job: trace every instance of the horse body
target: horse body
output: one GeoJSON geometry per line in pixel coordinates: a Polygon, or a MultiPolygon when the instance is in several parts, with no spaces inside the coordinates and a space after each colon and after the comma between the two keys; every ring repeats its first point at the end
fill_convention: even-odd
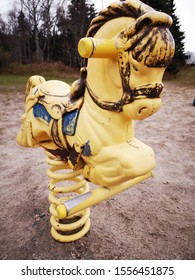
{"type": "MultiPolygon", "coordinates": [[[[124,105],[122,113],[107,111],[101,108],[94,103],[86,90],[85,95],[85,102],[81,110],[75,137],[71,138],[67,137],[72,146],[76,139],[82,139],[83,144],[89,141],[91,153],[89,157],[83,157],[86,164],[84,170],[84,176],[95,184],[109,186],[120,183],[145,174],[154,169],[155,165],[155,159],[153,150],[149,147],[134,137],[134,128],[133,119],[141,119],[147,117],[155,112],[159,109],[161,103],[161,99],[153,99],[137,100],[130,104],[124,105]]],[[[88,72],[87,83],[93,87],[93,91],[97,94],[100,99],[114,102],[120,100],[123,94],[120,74],[118,68],[118,60],[105,58],[101,59],[91,58],[88,62],[88,72]]],[[[108,39],[113,38],[117,38],[121,31],[125,29],[130,24],[133,19],[120,18],[110,21],[102,28],[96,34],[95,38],[103,38],[108,39]],[[118,27],[114,29],[115,33],[113,33],[113,26],[118,27]]],[[[138,74],[139,78],[134,80],[137,73],[131,77],[134,83],[133,88],[145,84],[145,79],[148,83],[161,82],[164,69],[153,69],[149,73],[150,77],[146,73],[148,69],[142,65],[142,72],[146,71],[143,75],[138,74]]]]}
{"type": "MultiPolygon", "coordinates": [[[[119,5],[122,10],[131,8],[142,20],[128,16],[116,16],[101,23],[109,14],[109,9],[111,9],[110,15],[119,10],[117,4],[112,4],[108,10],[103,10],[91,26],[87,35],[93,34],[94,40],[113,40],[119,54],[115,57],[89,58],[87,68],[87,76],[84,81],[85,89],[84,96],[74,97],[70,91],[69,95],[65,94],[66,100],[64,99],[62,107],[58,103],[57,109],[64,107],[59,118],[54,115],[54,120],[49,123],[41,120],[39,125],[39,121],[33,112],[33,108],[36,103],[43,102],[43,96],[35,92],[47,82],[42,81],[35,86],[29,90],[29,94],[26,101],[28,109],[23,119],[23,129],[17,138],[18,143],[24,146],[35,146],[36,142],[31,139],[38,139],[38,145],[56,154],[56,151],[74,147],[73,152],[77,154],[79,162],[79,168],[83,167],[83,174],[86,179],[98,185],[111,186],[122,183],[152,171],[155,166],[155,157],[152,149],[134,137],[134,129],[133,120],[145,119],[156,112],[160,108],[161,102],[160,94],[162,90],[162,78],[168,62],[173,55],[173,42],[169,43],[171,37],[167,30],[163,36],[166,42],[159,37],[160,32],[167,28],[169,18],[163,15],[162,23],[157,20],[155,24],[153,13],[145,16],[152,9],[138,1],[132,1],[128,0],[119,5]],[[69,112],[76,109],[80,112],[75,127],[74,133],[70,135],[62,135],[61,128],[61,118],[69,112]],[[100,21],[101,25],[95,33],[92,32],[100,21]],[[147,50],[145,55],[141,53],[141,49],[147,50]],[[149,29],[155,29],[153,36],[149,29]],[[57,131],[54,138],[52,131],[57,131]],[[160,24],[160,30],[156,25],[160,24]],[[145,34],[147,39],[143,39],[145,34]],[[161,53],[165,48],[165,53],[161,53]],[[147,46],[150,41],[150,47],[147,46]]],[[[58,96],[51,82],[51,96],[54,92],[58,96]]],[[[69,91],[68,85],[64,83],[64,88],[69,91]]],[[[41,103],[48,108],[48,103],[41,103]]],[[[73,168],[77,168],[73,163],[73,168]]]]}

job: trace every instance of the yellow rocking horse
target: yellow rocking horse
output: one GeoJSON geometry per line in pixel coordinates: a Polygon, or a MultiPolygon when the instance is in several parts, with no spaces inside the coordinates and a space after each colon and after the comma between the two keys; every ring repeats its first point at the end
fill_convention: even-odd
{"type": "Polygon", "coordinates": [[[72,86],[60,81],[46,81],[42,76],[32,76],[27,83],[25,113],[22,118],[22,129],[17,137],[17,142],[23,147],[43,147],[48,157],[47,162],[52,166],[47,173],[50,178],[50,190],[52,235],[57,240],[64,242],[74,241],[84,235],[89,229],[89,211],[88,207],[112,196],[152,176],[155,165],[155,157],[152,149],[134,137],[134,129],[133,120],[142,120],[157,112],[161,104],[161,95],[163,88],[162,80],[165,69],[170,63],[174,54],[174,41],[169,29],[173,21],[167,14],[157,11],[137,0],[127,0],[112,4],[107,8],[102,10],[92,22],[85,38],[81,39],[78,45],[78,51],[83,58],[85,64],[80,73],[80,79],[74,82],[72,86]],[[75,216],[80,216],[82,221],[77,221],[72,229],[83,227],[78,233],[68,236],[64,236],[58,233],[58,230],[65,231],[70,229],[65,229],[66,225],[61,225],[60,220],[75,216]],[[57,194],[63,192],[75,192],[77,196],[58,198],[57,194]],[[72,186],[57,186],[58,182],[69,180],[74,182],[72,186]],[[88,181],[100,186],[90,191],[88,181]],[[56,172],[67,169],[73,170],[62,174],[56,172]]]}

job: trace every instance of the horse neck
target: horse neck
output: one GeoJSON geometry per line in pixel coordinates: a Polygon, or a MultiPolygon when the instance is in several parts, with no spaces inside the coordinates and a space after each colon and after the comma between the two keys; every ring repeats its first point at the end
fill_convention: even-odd
{"type": "MultiPolygon", "coordinates": [[[[120,100],[122,96],[122,88],[118,68],[117,62],[110,61],[107,59],[91,59],[88,66],[88,74],[87,81],[88,85],[93,92],[100,100],[105,101],[116,102],[120,100]]],[[[105,128],[108,133],[109,129],[112,134],[114,130],[116,134],[121,134],[125,135],[123,140],[125,141],[134,137],[134,133],[133,124],[132,120],[125,118],[123,112],[115,112],[103,109],[98,106],[92,99],[87,90],[86,89],[85,96],[85,100],[83,108],[88,117],[88,119],[91,123],[92,126],[100,123],[104,124],[109,123],[109,125],[105,128]]]]}
{"type": "MultiPolygon", "coordinates": [[[[89,85],[92,89],[95,94],[100,98],[110,101],[117,101],[121,98],[122,94],[122,90],[121,79],[119,71],[118,59],[98,58],[88,58],[88,75],[87,80],[89,85]]],[[[129,24],[133,22],[133,18],[119,17],[120,18],[115,18],[108,21],[96,32],[94,38],[99,39],[112,39],[117,38],[122,31],[126,29],[129,24]]]]}
{"type": "MultiPolygon", "coordinates": [[[[95,95],[99,97],[100,100],[107,101],[116,102],[120,100],[122,96],[122,88],[121,79],[119,71],[118,60],[95,58],[90,58],[88,61],[88,71],[87,82],[89,86],[95,95]]],[[[106,129],[114,130],[119,133],[125,130],[128,139],[134,137],[134,133],[133,124],[132,120],[126,119],[123,113],[121,113],[105,110],[96,105],[93,101],[89,95],[88,91],[86,89],[85,96],[85,100],[83,108],[86,113],[91,121],[92,122],[105,123],[109,121],[111,125],[106,129]]],[[[94,37],[102,39],[107,38],[112,38],[117,37],[120,32],[125,29],[128,24],[132,22],[131,18],[122,17],[111,20],[105,24],[98,31],[94,37]]]]}
{"type": "Polygon", "coordinates": [[[109,59],[103,58],[105,59],[101,59],[97,58],[99,59],[89,59],[88,66],[88,74],[87,81],[89,85],[97,96],[102,99],[110,101],[117,101],[121,98],[122,94],[122,89],[121,80],[119,72],[118,61],[116,60],[109,59]]]}

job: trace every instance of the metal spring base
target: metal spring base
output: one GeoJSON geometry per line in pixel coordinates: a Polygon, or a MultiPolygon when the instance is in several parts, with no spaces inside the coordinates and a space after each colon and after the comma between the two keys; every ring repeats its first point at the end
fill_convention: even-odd
{"type": "Polygon", "coordinates": [[[89,220],[90,213],[90,209],[88,208],[68,217],[63,220],[59,219],[56,209],[58,205],[72,198],[77,194],[78,195],[83,194],[89,191],[89,185],[86,180],[85,180],[79,176],[83,173],[82,169],[77,171],[66,171],[70,168],[65,162],[60,160],[54,156],[47,152],[46,153],[47,156],[46,161],[51,167],[48,168],[47,173],[48,177],[50,178],[49,187],[50,192],[49,196],[49,200],[51,204],[49,210],[51,214],[50,222],[52,227],[51,228],[51,234],[54,239],[60,242],[69,242],[77,240],[84,236],[88,232],[90,228],[90,218],[89,220]],[[69,194],[70,194],[65,196],[62,194],[69,194]]]}

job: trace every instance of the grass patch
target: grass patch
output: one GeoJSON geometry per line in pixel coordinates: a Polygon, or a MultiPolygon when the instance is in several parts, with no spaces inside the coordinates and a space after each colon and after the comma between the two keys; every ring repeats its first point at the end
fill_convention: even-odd
{"type": "Polygon", "coordinates": [[[10,85],[17,85],[24,84],[26,83],[28,78],[30,77],[28,76],[17,75],[9,74],[0,74],[0,84],[1,86],[10,85]]]}
{"type": "MultiPolygon", "coordinates": [[[[4,74],[0,74],[0,93],[24,93],[25,91],[27,80],[29,79],[30,75],[22,75],[4,74]]],[[[65,82],[71,85],[75,80],[76,79],[68,77],[62,78],[51,76],[45,76],[43,77],[47,80],[60,80],[65,82]]]]}
{"type": "MultiPolygon", "coordinates": [[[[67,66],[61,63],[55,63],[51,64],[47,63],[41,63],[43,64],[22,65],[16,64],[12,64],[7,67],[4,72],[0,72],[0,93],[24,92],[25,90],[26,83],[30,76],[35,75],[39,75],[43,76],[47,80],[60,80],[65,82],[71,85],[79,76],[79,72],[74,70],[67,66]]],[[[190,86],[195,87],[195,66],[186,66],[174,77],[168,76],[164,77],[164,80],[169,81],[176,83],[190,86]]]]}
{"type": "Polygon", "coordinates": [[[71,85],[79,76],[79,71],[76,71],[65,65],[61,63],[52,63],[54,64],[46,63],[41,64],[23,65],[15,64],[11,64],[6,68],[0,72],[0,93],[24,93],[25,91],[26,84],[29,78],[33,75],[38,75],[42,76],[47,80],[58,80],[63,81],[71,85]]]}
{"type": "Polygon", "coordinates": [[[3,71],[1,69],[0,76],[0,84],[1,86],[8,85],[8,86],[13,85],[17,85],[26,84],[26,83],[30,76],[34,75],[38,75],[42,76],[47,80],[60,80],[65,82],[69,84],[72,84],[79,76],[79,71],[77,71],[67,66],[60,62],[51,63],[47,63],[45,62],[43,63],[37,63],[25,65],[14,63],[11,64],[4,68],[3,71]]]}
{"type": "MultiPolygon", "coordinates": [[[[31,75],[23,75],[5,74],[0,74],[0,86],[2,86],[9,85],[7,86],[14,85],[19,85],[26,84],[27,82],[27,81],[31,75]]],[[[71,77],[64,77],[64,78],[56,76],[51,76],[47,75],[43,77],[47,80],[60,80],[65,82],[69,84],[72,84],[75,80],[75,78],[71,77]]]]}

